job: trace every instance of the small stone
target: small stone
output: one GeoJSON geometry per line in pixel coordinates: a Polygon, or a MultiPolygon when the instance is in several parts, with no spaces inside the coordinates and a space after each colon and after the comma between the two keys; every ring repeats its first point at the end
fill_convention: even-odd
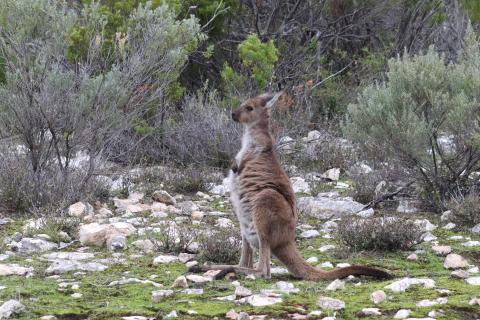
{"type": "Polygon", "coordinates": [[[432,246],[432,249],[436,255],[445,256],[449,254],[452,250],[450,246],[432,246]]]}
{"type": "Polygon", "coordinates": [[[305,238],[312,238],[317,237],[321,234],[316,230],[305,230],[307,231],[303,231],[300,235],[300,237],[305,238]]]}
{"type": "Polygon", "coordinates": [[[34,269],[30,267],[23,267],[16,264],[0,264],[0,276],[6,276],[15,275],[24,276],[34,271],[34,269]]]}
{"type": "Polygon", "coordinates": [[[18,314],[24,311],[25,307],[23,304],[16,300],[12,299],[4,303],[0,306],[0,319],[7,319],[11,316],[15,314],[18,314]]]}
{"type": "Polygon", "coordinates": [[[263,294],[255,294],[257,295],[252,295],[245,298],[240,299],[241,302],[250,304],[252,306],[256,307],[260,307],[267,306],[279,303],[283,302],[282,301],[282,299],[278,297],[274,297],[263,294]]]}
{"type": "Polygon", "coordinates": [[[472,298],[469,302],[469,305],[480,305],[480,298],[474,297],[476,298],[472,298]]]}
{"type": "Polygon", "coordinates": [[[417,261],[418,259],[418,258],[417,254],[413,253],[409,255],[409,257],[408,255],[406,259],[410,261],[417,261]]]}
{"type": "Polygon", "coordinates": [[[345,289],[345,282],[341,280],[337,279],[333,281],[325,288],[325,290],[330,291],[342,290],[345,289]]]}
{"type": "Polygon", "coordinates": [[[200,211],[193,211],[191,215],[191,219],[195,221],[201,221],[203,218],[204,217],[204,213],[200,211]]]}
{"type": "Polygon", "coordinates": [[[40,320],[55,320],[58,318],[53,315],[46,315],[41,317],[40,316],[40,320]]]}
{"type": "Polygon", "coordinates": [[[231,219],[225,218],[218,218],[215,225],[218,227],[223,228],[232,228],[234,225],[231,219]]]}
{"type": "Polygon", "coordinates": [[[177,256],[169,255],[161,255],[155,258],[154,257],[153,263],[154,265],[163,264],[174,263],[179,261],[178,257],[177,256]]]}
{"type": "Polygon", "coordinates": [[[443,297],[432,300],[426,299],[418,302],[415,304],[419,307],[429,307],[434,305],[445,304],[448,302],[448,299],[444,297],[443,297]]]}
{"type": "Polygon", "coordinates": [[[165,319],[177,318],[178,316],[177,312],[174,310],[172,311],[168,314],[165,317],[165,319]]]}
{"type": "Polygon", "coordinates": [[[476,234],[480,234],[480,223],[476,225],[471,229],[471,232],[476,234]]]}
{"type": "Polygon", "coordinates": [[[443,229],[450,230],[454,229],[456,226],[456,224],[451,222],[447,223],[444,227],[443,225],[443,229]]]}
{"type": "Polygon", "coordinates": [[[444,211],[441,216],[441,221],[449,221],[452,217],[452,211],[450,210],[446,210],[448,211],[444,211]]]}
{"type": "Polygon", "coordinates": [[[451,275],[452,277],[460,279],[465,279],[469,277],[470,275],[468,271],[462,270],[456,270],[451,273],[451,275]]]}
{"type": "Polygon", "coordinates": [[[468,266],[468,262],[461,256],[460,255],[451,253],[452,254],[448,254],[444,262],[444,267],[447,269],[453,269],[464,268],[468,266]]]}
{"type": "Polygon", "coordinates": [[[196,257],[196,255],[187,253],[180,253],[178,256],[179,261],[183,263],[185,263],[192,260],[196,257]]]}
{"type": "Polygon", "coordinates": [[[471,285],[480,285],[480,277],[478,276],[476,277],[470,277],[466,279],[466,282],[471,285]]]}
{"type": "Polygon", "coordinates": [[[236,320],[250,320],[250,316],[245,312],[240,312],[237,317],[236,320]]]}
{"type": "Polygon", "coordinates": [[[475,247],[480,246],[480,241],[468,241],[464,243],[462,243],[463,246],[470,247],[475,247]]]}
{"type": "Polygon", "coordinates": [[[81,298],[83,295],[82,294],[77,292],[78,293],[73,293],[71,296],[71,297],[76,298],[81,298]]]}
{"type": "Polygon", "coordinates": [[[427,232],[425,233],[421,236],[422,240],[426,242],[430,242],[439,239],[430,232],[427,232]]]}
{"type": "Polygon", "coordinates": [[[394,319],[405,319],[409,317],[409,316],[412,311],[408,309],[399,309],[394,316],[394,319]]]}
{"type": "Polygon", "coordinates": [[[225,318],[227,319],[236,320],[239,314],[234,310],[233,309],[229,311],[225,314],[225,318]]]}
{"type": "Polygon", "coordinates": [[[300,290],[297,288],[295,288],[294,284],[290,282],[283,281],[279,281],[275,283],[276,291],[279,291],[283,293],[298,293],[300,290]]]}
{"type": "Polygon", "coordinates": [[[171,287],[172,288],[187,288],[188,286],[187,280],[185,276],[181,276],[177,277],[171,287]]]}
{"type": "Polygon", "coordinates": [[[335,266],[338,268],[344,268],[352,266],[348,263],[339,263],[335,266]]]}
{"type": "Polygon", "coordinates": [[[318,263],[318,258],[316,257],[308,257],[310,258],[306,259],[306,262],[309,263],[318,263]]]}
{"type": "Polygon", "coordinates": [[[473,267],[467,270],[470,274],[475,274],[480,272],[479,268],[477,267],[473,267]]]}
{"type": "Polygon", "coordinates": [[[327,310],[340,310],[345,308],[345,304],[343,301],[336,299],[328,297],[320,297],[317,301],[317,305],[321,308],[327,310]]]}
{"type": "Polygon", "coordinates": [[[252,291],[242,286],[237,286],[235,289],[235,295],[237,298],[246,297],[252,295],[252,291]]]}
{"type": "Polygon", "coordinates": [[[196,260],[192,261],[189,261],[185,263],[185,266],[188,268],[190,268],[196,265],[198,265],[198,261],[194,261],[196,260]]]}
{"type": "Polygon", "coordinates": [[[384,287],[394,292],[404,292],[408,289],[413,285],[420,285],[420,284],[424,286],[424,288],[434,288],[435,286],[435,281],[431,279],[425,278],[405,278],[396,281],[384,287]]]}
{"type": "Polygon", "coordinates": [[[383,315],[382,314],[378,308],[363,308],[361,312],[361,316],[381,315],[383,315]]]}
{"type": "Polygon", "coordinates": [[[320,263],[320,268],[333,268],[333,264],[332,263],[327,261],[328,262],[325,262],[321,264],[320,263]]]}
{"type": "Polygon", "coordinates": [[[137,240],[132,243],[133,246],[141,250],[145,253],[149,254],[154,252],[155,250],[155,245],[151,240],[147,239],[143,240],[137,240]]]}
{"type": "Polygon", "coordinates": [[[74,204],[73,204],[68,208],[68,212],[69,216],[74,217],[80,218],[87,215],[94,210],[93,209],[88,203],[88,205],[82,202],[78,202],[74,204]]]}
{"type": "Polygon", "coordinates": [[[182,289],[182,293],[189,295],[200,295],[204,292],[202,288],[188,288],[183,290],[182,289]]]}
{"type": "Polygon", "coordinates": [[[155,201],[163,203],[167,205],[169,205],[176,206],[177,204],[176,199],[172,197],[169,193],[163,190],[156,190],[152,195],[152,199],[155,201]]]}
{"type": "Polygon", "coordinates": [[[202,283],[211,282],[212,280],[211,278],[203,277],[205,276],[195,275],[188,275],[187,274],[186,279],[194,283],[202,283]]]}
{"type": "Polygon", "coordinates": [[[386,300],[387,298],[387,297],[386,293],[382,290],[376,290],[378,291],[374,291],[370,296],[370,299],[376,304],[378,304],[386,300]]]}
{"type": "Polygon", "coordinates": [[[333,245],[325,245],[319,248],[320,253],[321,252],[325,252],[329,250],[333,249],[336,247],[333,245]]]}
{"type": "Polygon", "coordinates": [[[172,290],[170,290],[166,289],[168,290],[163,290],[153,291],[152,294],[152,300],[154,303],[158,303],[163,300],[163,298],[173,295],[174,291],[172,290]]]}

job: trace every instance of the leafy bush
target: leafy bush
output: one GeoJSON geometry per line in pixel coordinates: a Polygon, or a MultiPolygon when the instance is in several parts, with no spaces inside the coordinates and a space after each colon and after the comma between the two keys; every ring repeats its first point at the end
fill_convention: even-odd
{"type": "Polygon", "coordinates": [[[352,138],[373,154],[401,162],[413,178],[421,181],[430,204],[441,209],[450,193],[459,187],[465,189],[473,182],[469,177],[471,173],[480,169],[480,126],[477,119],[480,115],[478,104],[480,97],[480,51],[478,42],[470,27],[465,40],[465,47],[457,64],[448,64],[431,48],[424,54],[411,57],[405,54],[402,58],[389,60],[389,69],[386,83],[368,86],[359,97],[357,103],[349,106],[348,119],[344,129],[352,138]]]}
{"type": "Polygon", "coordinates": [[[458,225],[471,227],[476,225],[480,223],[480,196],[477,190],[471,191],[466,195],[458,194],[454,196],[450,200],[447,204],[447,208],[451,210],[452,214],[449,219],[450,220],[458,225]]]}
{"type": "Polygon", "coordinates": [[[220,228],[208,234],[203,234],[199,237],[199,241],[201,252],[201,256],[205,261],[224,264],[237,264],[240,258],[240,253],[241,243],[240,232],[232,232],[231,229],[220,228]]]}
{"type": "Polygon", "coordinates": [[[354,252],[365,250],[370,251],[385,251],[408,250],[414,245],[420,241],[422,233],[421,229],[412,221],[403,219],[398,217],[376,217],[370,218],[348,217],[341,220],[338,224],[337,235],[340,242],[354,252]]]}
{"type": "Polygon", "coordinates": [[[106,39],[101,37],[106,21],[101,7],[96,1],[78,11],[71,10],[66,3],[49,0],[8,0],[0,8],[1,23],[0,56],[4,62],[6,81],[0,84],[0,131],[16,137],[18,143],[25,151],[22,170],[31,182],[28,193],[38,200],[27,205],[39,207],[51,201],[45,195],[45,190],[70,190],[75,187],[77,199],[86,196],[88,187],[98,165],[103,160],[118,136],[124,132],[131,132],[137,120],[149,115],[164,112],[169,105],[166,98],[169,86],[177,79],[191,52],[204,37],[195,18],[176,20],[176,15],[166,5],[153,9],[150,2],[140,6],[129,15],[124,37],[119,37],[109,54],[107,62],[102,47],[106,39]],[[70,33],[79,26],[86,29],[79,36],[86,37],[85,58],[70,65],[67,57],[70,33]],[[87,165],[79,170],[74,164],[75,157],[84,152],[87,165]],[[160,105],[161,109],[152,109],[152,105],[160,105]],[[110,67],[104,65],[111,62],[110,67]]]}
{"type": "Polygon", "coordinates": [[[181,224],[177,224],[171,221],[166,221],[159,226],[159,230],[150,233],[149,236],[152,239],[157,251],[168,253],[174,253],[176,254],[184,252],[188,252],[188,248],[191,244],[197,240],[198,234],[197,230],[190,225],[181,224]]]}

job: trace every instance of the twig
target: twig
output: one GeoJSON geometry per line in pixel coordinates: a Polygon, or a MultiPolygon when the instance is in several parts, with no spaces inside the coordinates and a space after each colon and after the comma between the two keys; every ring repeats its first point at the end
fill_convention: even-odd
{"type": "Polygon", "coordinates": [[[400,187],[395,191],[394,192],[383,195],[373,200],[366,205],[360,210],[357,213],[367,209],[375,207],[378,204],[385,201],[386,200],[392,199],[392,198],[400,193],[405,189],[412,185],[415,181],[411,181],[404,185],[405,186],[400,187]]]}
{"type": "Polygon", "coordinates": [[[328,80],[338,75],[344,71],[351,66],[354,61],[351,61],[349,64],[337,72],[327,77],[321,81],[312,86],[311,89],[313,89],[322,84],[328,80]]]}

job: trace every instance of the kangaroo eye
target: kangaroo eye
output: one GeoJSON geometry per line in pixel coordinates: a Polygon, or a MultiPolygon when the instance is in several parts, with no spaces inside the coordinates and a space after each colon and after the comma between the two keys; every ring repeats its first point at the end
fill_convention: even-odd
{"type": "Polygon", "coordinates": [[[247,106],[246,109],[248,111],[253,111],[253,107],[249,106],[247,106]]]}

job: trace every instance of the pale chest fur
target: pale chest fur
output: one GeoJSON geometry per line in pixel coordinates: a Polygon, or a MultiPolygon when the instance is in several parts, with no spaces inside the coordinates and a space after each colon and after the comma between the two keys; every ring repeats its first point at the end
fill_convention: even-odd
{"type": "MultiPolygon", "coordinates": [[[[242,203],[240,198],[239,181],[240,177],[232,171],[229,172],[230,196],[231,202],[240,224],[241,233],[252,247],[258,249],[259,243],[257,232],[252,219],[251,213],[242,203]]],[[[244,156],[254,147],[252,139],[247,130],[242,137],[242,145],[241,149],[237,154],[235,158],[237,166],[239,166],[244,156]]]]}

